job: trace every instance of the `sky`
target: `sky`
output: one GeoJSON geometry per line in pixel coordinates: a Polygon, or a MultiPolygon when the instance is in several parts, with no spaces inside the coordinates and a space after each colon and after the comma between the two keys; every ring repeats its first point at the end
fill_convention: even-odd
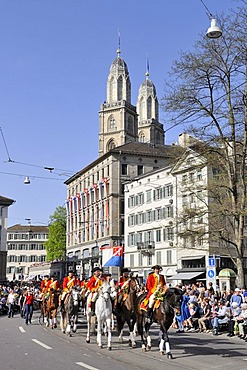
{"type": "MultiPolygon", "coordinates": [[[[120,33],[121,56],[128,65],[132,87],[132,104],[136,105],[139,86],[145,80],[146,64],[146,56],[148,55],[150,78],[155,85],[159,101],[162,99],[164,82],[167,78],[173,61],[178,59],[181,51],[192,51],[194,43],[211,25],[204,3],[210,12],[217,17],[221,12],[228,13],[230,8],[236,7],[237,3],[231,0],[180,0],[127,0],[120,2],[112,0],[0,0],[0,191],[0,195],[13,199],[15,203],[9,207],[8,225],[20,224],[25,225],[29,218],[32,225],[46,225],[57,206],[63,206],[66,199],[66,186],[63,181],[98,158],[98,144],[99,112],[100,106],[106,99],[106,84],[111,64],[117,55],[118,41],[118,29],[120,33]],[[26,176],[30,176],[30,184],[23,184],[26,176]],[[51,172],[43,167],[56,168],[51,172]]],[[[177,142],[178,134],[183,131],[181,126],[167,131],[166,144],[177,142]]],[[[160,111],[160,122],[169,128],[164,112],[160,111]]]]}

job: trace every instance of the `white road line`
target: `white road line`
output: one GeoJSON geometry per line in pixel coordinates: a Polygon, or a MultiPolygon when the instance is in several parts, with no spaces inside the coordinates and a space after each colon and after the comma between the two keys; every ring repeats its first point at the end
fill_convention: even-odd
{"type": "Polygon", "coordinates": [[[100,369],[93,367],[82,362],[76,362],[76,364],[90,370],[100,370],[100,369]]]}
{"type": "Polygon", "coordinates": [[[19,327],[19,330],[23,333],[25,333],[26,332],[23,327],[19,327]]]}
{"type": "Polygon", "coordinates": [[[47,349],[52,349],[52,348],[43,343],[36,339],[32,339],[32,341],[33,341],[37,344],[38,344],[44,348],[47,349]]]}

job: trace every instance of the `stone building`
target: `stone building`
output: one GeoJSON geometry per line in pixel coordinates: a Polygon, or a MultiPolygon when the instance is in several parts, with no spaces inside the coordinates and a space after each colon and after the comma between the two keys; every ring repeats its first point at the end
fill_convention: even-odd
{"type": "Polygon", "coordinates": [[[94,266],[101,263],[101,255],[100,248],[105,245],[124,245],[124,198],[123,187],[124,183],[144,174],[169,165],[181,153],[177,146],[164,145],[164,127],[159,121],[158,112],[159,106],[155,86],[149,78],[148,70],[145,79],[140,88],[137,101],[137,107],[131,104],[131,83],[127,65],[120,55],[120,50],[118,49],[116,58],[112,63],[107,82],[107,95],[106,100],[101,106],[99,114],[99,158],[74,175],[65,182],[67,186],[67,256],[72,258],[81,274],[89,274],[94,266]]]}

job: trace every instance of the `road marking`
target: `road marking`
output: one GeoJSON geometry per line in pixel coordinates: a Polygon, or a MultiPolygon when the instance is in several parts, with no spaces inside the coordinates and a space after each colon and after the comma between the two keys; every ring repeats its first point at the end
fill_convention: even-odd
{"type": "Polygon", "coordinates": [[[52,349],[52,348],[43,343],[36,339],[32,339],[32,341],[33,341],[41,346],[46,349],[52,349]]]}
{"type": "Polygon", "coordinates": [[[19,330],[23,333],[25,333],[26,332],[23,327],[19,327],[19,330]]]}
{"type": "Polygon", "coordinates": [[[99,370],[99,369],[86,364],[82,362],[76,362],[76,364],[90,370],[99,370]]]}

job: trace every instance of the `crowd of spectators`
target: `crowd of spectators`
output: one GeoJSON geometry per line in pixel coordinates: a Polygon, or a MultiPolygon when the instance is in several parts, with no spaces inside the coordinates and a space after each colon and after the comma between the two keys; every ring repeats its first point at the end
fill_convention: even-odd
{"type": "Polygon", "coordinates": [[[215,291],[211,282],[207,288],[202,282],[185,286],[178,284],[177,287],[183,290],[183,299],[181,307],[181,314],[175,316],[173,326],[178,329],[176,333],[181,333],[194,331],[201,333],[210,333],[216,336],[221,332],[226,331],[228,337],[238,336],[247,342],[247,291],[244,287],[233,290],[227,290],[220,293],[217,289],[215,291]]]}

